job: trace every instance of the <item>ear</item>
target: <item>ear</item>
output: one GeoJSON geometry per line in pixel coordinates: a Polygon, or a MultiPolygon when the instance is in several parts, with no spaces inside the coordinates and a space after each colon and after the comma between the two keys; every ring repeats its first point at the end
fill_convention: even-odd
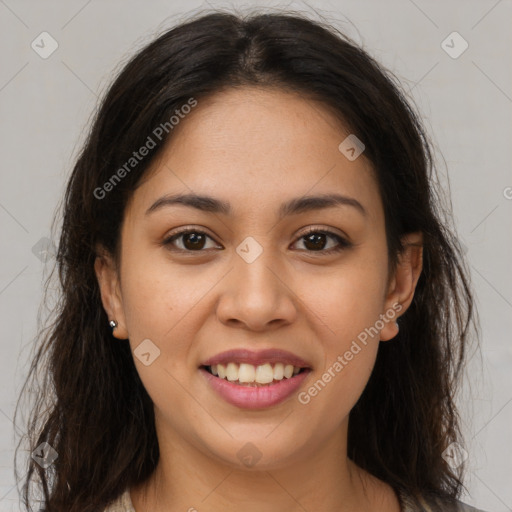
{"type": "Polygon", "coordinates": [[[119,324],[113,331],[113,336],[119,339],[128,339],[128,332],[127,332],[118,273],[115,263],[111,254],[102,247],[98,247],[96,253],[97,254],[94,265],[94,268],[100,289],[102,303],[109,320],[114,320],[119,324]]]}
{"type": "Polygon", "coordinates": [[[396,268],[390,280],[385,301],[385,312],[390,312],[392,311],[396,313],[393,317],[386,315],[390,320],[386,322],[384,327],[381,331],[380,337],[381,341],[386,341],[391,339],[398,334],[398,328],[395,323],[399,316],[403,314],[409,307],[413,299],[416,286],[423,267],[423,237],[421,232],[416,232],[405,235],[402,239],[404,250],[399,254],[396,268]]]}

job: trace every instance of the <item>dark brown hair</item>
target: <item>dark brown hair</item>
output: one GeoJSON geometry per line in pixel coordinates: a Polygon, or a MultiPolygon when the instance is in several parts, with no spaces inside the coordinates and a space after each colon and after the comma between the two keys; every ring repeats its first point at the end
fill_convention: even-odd
{"type": "Polygon", "coordinates": [[[431,145],[415,112],[394,77],[358,46],[332,26],[294,14],[270,13],[235,14],[219,11],[195,16],[162,34],[134,56],[119,73],[103,99],[68,182],[63,204],[63,220],[56,260],[61,290],[52,322],[39,332],[37,349],[22,394],[29,385],[35,394],[28,426],[29,451],[46,441],[58,452],[58,458],[45,470],[28,457],[22,497],[28,510],[35,477],[47,512],[98,512],[126,489],[147,479],[155,468],[159,457],[152,402],[138,376],[129,345],[114,339],[102,304],[94,268],[97,243],[119,258],[120,227],[128,200],[170,136],[172,131],[101,199],[97,192],[146,140],[151,133],[192,98],[198,101],[229,87],[257,86],[292,90],[306,98],[321,102],[366,145],[364,155],[372,163],[383,203],[390,260],[394,266],[401,249],[401,235],[421,230],[424,238],[423,268],[412,304],[400,320],[400,333],[393,342],[380,344],[375,368],[363,393],[350,415],[347,453],[354,462],[387,483],[416,497],[438,498],[449,504],[461,495],[464,464],[453,470],[441,455],[450,443],[461,440],[455,399],[465,361],[468,332],[475,325],[472,296],[466,266],[439,191],[431,145]]]}

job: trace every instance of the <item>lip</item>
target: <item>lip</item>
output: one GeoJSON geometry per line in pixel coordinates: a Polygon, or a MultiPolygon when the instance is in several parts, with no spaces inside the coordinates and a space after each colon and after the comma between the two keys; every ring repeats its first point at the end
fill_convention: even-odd
{"type": "Polygon", "coordinates": [[[246,349],[233,349],[218,354],[204,361],[200,366],[209,366],[217,364],[226,364],[231,362],[252,364],[258,366],[267,363],[273,364],[277,363],[290,364],[296,367],[312,369],[311,365],[301,358],[290,352],[279,349],[267,349],[259,351],[254,351],[246,349]]]}
{"type": "Polygon", "coordinates": [[[205,369],[201,367],[199,370],[206,380],[207,384],[221,397],[229,403],[240,408],[249,409],[258,409],[267,408],[281,403],[294,394],[311,372],[311,370],[307,369],[288,379],[284,378],[280,381],[259,387],[253,387],[236,384],[213,375],[205,369]]]}

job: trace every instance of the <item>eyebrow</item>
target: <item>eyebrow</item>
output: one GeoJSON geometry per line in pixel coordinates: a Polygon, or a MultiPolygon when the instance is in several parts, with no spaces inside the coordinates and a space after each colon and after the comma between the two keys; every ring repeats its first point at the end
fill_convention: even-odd
{"type": "MultiPolygon", "coordinates": [[[[289,200],[281,205],[278,212],[278,218],[281,219],[287,216],[314,210],[324,209],[342,205],[353,207],[363,215],[366,216],[367,212],[361,203],[354,198],[338,194],[324,194],[315,196],[305,196],[289,200]]],[[[144,215],[147,215],[161,209],[161,208],[176,205],[183,205],[206,212],[223,214],[228,216],[232,214],[232,209],[230,203],[205,195],[192,194],[176,194],[163,196],[156,200],[148,209],[144,215]]]]}

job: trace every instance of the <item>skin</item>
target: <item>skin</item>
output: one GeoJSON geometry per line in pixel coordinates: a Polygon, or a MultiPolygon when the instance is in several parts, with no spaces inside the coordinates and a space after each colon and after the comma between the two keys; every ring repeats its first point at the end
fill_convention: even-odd
{"type": "Polygon", "coordinates": [[[99,246],[95,267],[105,311],[119,323],[113,334],[134,349],[148,337],[162,352],[149,367],[133,358],[142,381],[153,401],[161,456],[156,470],[148,481],[130,490],[136,512],[212,511],[265,511],[399,511],[399,503],[392,488],[355,465],[347,457],[348,416],[371,375],[380,341],[390,341],[398,333],[393,317],[306,406],[294,395],[281,404],[252,412],[225,403],[207,384],[197,368],[209,357],[232,348],[266,349],[275,347],[289,350],[309,362],[313,369],[299,391],[308,390],[362,332],[398,303],[403,314],[411,302],[422,265],[421,233],[410,234],[395,271],[389,273],[383,208],[372,168],[364,155],[350,162],[337,148],[349,133],[323,106],[289,92],[248,87],[225,91],[203,101],[174,129],[172,138],[128,203],[122,228],[120,269],[99,246]],[[336,192],[357,199],[366,211],[366,215],[347,205],[300,213],[277,220],[278,207],[289,199],[336,192]],[[167,206],[145,216],[146,210],[165,193],[192,193],[209,195],[231,203],[233,215],[205,212],[181,205],[167,206]],[[353,245],[329,256],[325,251],[339,243],[327,236],[316,246],[303,238],[308,226],[333,232],[349,239],[353,245]],[[192,226],[207,232],[209,238],[196,251],[185,235],[174,242],[175,250],[160,243],[178,228],[192,226]],[[249,264],[235,250],[248,235],[257,240],[264,252],[249,264]],[[262,455],[253,467],[244,466],[236,453],[250,441],[262,455]],[[188,254],[178,252],[190,246],[188,254]]]}

